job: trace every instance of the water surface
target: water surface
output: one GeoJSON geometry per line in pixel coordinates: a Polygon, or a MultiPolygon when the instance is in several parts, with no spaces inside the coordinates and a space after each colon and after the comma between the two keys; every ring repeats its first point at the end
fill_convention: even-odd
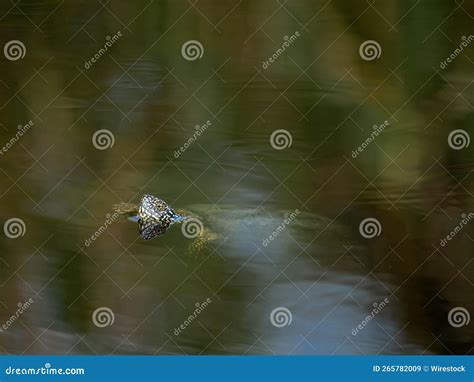
{"type": "Polygon", "coordinates": [[[473,325],[452,326],[453,313],[473,314],[473,225],[466,224],[445,246],[440,243],[473,209],[473,145],[457,150],[450,145],[449,133],[460,128],[472,136],[473,110],[472,74],[473,50],[469,44],[443,69],[441,65],[470,34],[474,7],[467,2],[425,1],[416,2],[316,1],[153,1],[128,2],[4,2],[0,9],[1,44],[18,39],[26,48],[23,59],[0,59],[0,145],[6,145],[29,120],[34,124],[0,156],[1,224],[14,217],[25,223],[20,237],[0,236],[0,323],[7,323],[0,335],[1,353],[39,354],[472,354],[473,325]],[[112,216],[114,203],[137,202],[145,192],[161,197],[173,207],[191,210],[218,239],[191,251],[193,240],[184,236],[180,225],[150,242],[139,239],[136,224],[112,216]],[[196,39],[202,46],[202,56],[192,61],[182,55],[183,43],[196,39]],[[380,45],[375,57],[362,57],[359,48],[369,39],[380,45]],[[375,235],[360,232],[363,219],[377,222],[375,235]],[[110,324],[104,327],[92,317],[101,308],[110,324]],[[18,304],[33,300],[18,314],[18,304]],[[373,129],[387,122],[375,137],[373,129]],[[284,130],[276,141],[271,133],[284,130]]]}

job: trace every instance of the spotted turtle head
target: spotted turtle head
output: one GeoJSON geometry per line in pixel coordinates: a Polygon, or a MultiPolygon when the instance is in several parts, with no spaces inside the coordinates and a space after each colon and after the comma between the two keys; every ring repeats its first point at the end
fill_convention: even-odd
{"type": "Polygon", "coordinates": [[[166,232],[166,231],[176,220],[179,216],[175,212],[167,203],[160,199],[151,195],[146,194],[142,198],[139,207],[138,213],[139,219],[138,223],[140,236],[145,240],[149,240],[166,232]]]}

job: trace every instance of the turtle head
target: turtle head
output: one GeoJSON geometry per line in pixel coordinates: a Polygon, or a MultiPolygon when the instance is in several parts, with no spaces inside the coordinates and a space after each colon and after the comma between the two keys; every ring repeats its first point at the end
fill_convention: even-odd
{"type": "Polygon", "coordinates": [[[139,222],[138,220],[140,234],[143,239],[148,240],[164,233],[176,220],[177,215],[173,209],[164,201],[154,196],[146,194],[142,197],[138,211],[139,222]]]}

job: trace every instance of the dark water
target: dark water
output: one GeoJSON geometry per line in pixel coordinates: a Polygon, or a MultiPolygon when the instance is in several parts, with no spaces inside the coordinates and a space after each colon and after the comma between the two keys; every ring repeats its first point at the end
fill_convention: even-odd
{"type": "Polygon", "coordinates": [[[471,140],[474,117],[472,25],[473,3],[448,1],[250,1],[149,1],[125,2],[2,1],[0,12],[1,45],[15,39],[21,53],[6,52],[0,59],[0,144],[5,148],[0,155],[2,225],[0,275],[0,351],[5,353],[168,354],[464,354],[473,352],[474,274],[473,251],[473,156],[471,140]],[[203,228],[198,242],[183,235],[182,226],[172,227],[166,234],[148,242],[139,239],[136,224],[112,216],[114,203],[137,202],[144,193],[157,195],[176,208],[187,209],[198,216],[203,228]],[[197,56],[183,57],[182,45],[197,39],[197,56]],[[358,50],[369,39],[375,51],[358,50]],[[368,231],[361,230],[364,219],[371,219],[368,231]]]}

